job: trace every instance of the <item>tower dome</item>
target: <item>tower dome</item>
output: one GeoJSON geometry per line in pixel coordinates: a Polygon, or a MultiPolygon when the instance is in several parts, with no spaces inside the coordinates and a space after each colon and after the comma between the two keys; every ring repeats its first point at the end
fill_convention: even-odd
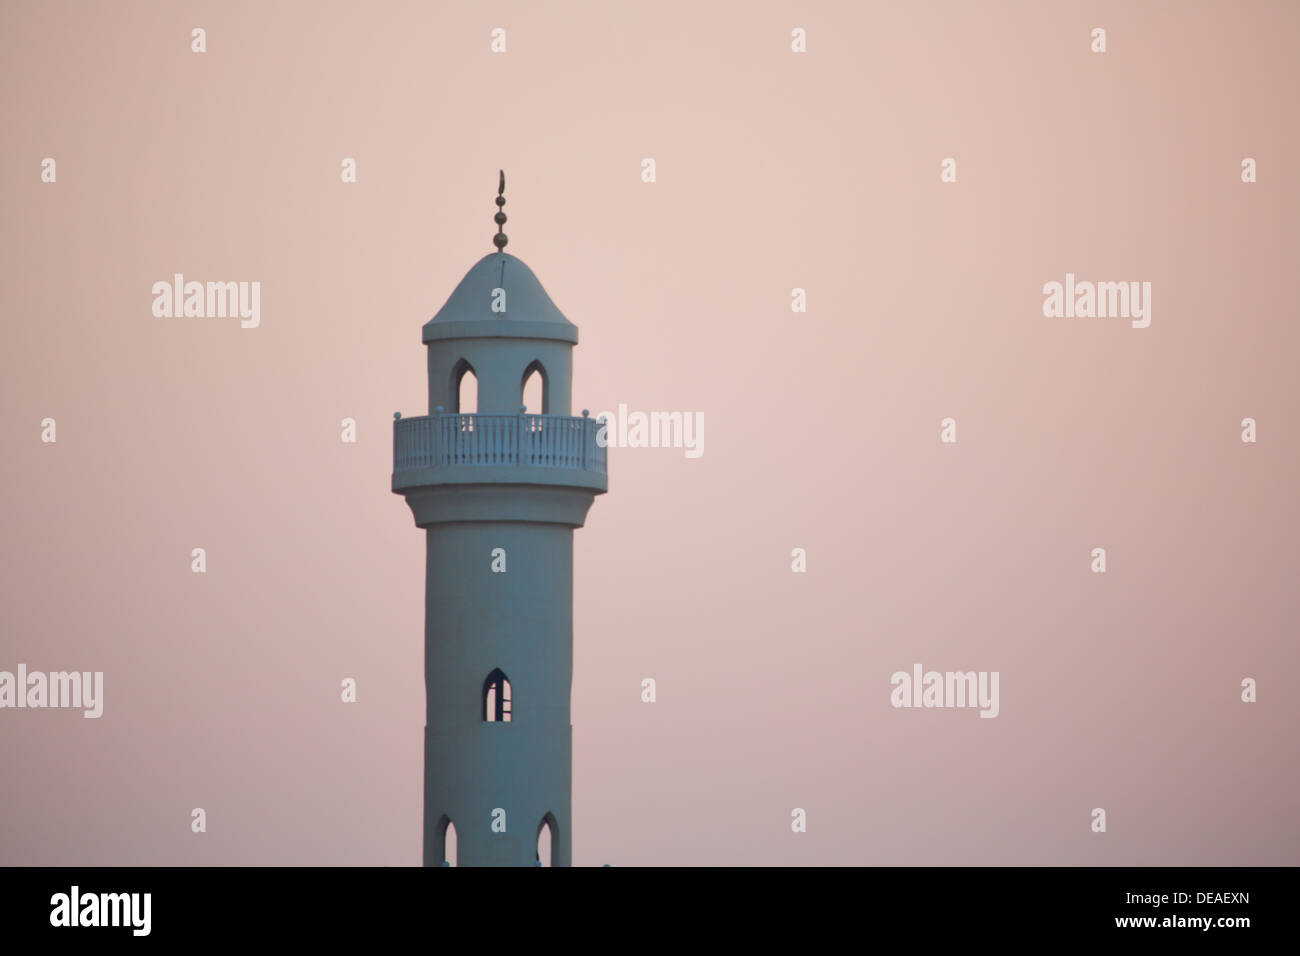
{"type": "Polygon", "coordinates": [[[443,306],[423,327],[423,343],[447,339],[501,337],[557,340],[573,344],[578,343],[578,329],[558,309],[531,269],[521,259],[503,252],[494,252],[483,257],[466,274],[452,292],[443,306]]]}

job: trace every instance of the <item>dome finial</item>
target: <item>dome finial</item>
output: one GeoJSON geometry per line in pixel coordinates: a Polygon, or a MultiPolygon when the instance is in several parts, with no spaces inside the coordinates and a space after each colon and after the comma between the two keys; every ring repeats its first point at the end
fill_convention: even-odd
{"type": "Polygon", "coordinates": [[[493,220],[498,224],[498,231],[493,240],[498,252],[503,252],[508,240],[502,229],[508,218],[501,209],[505,203],[504,194],[505,182],[504,171],[500,170],[500,174],[498,195],[495,201],[498,208],[493,220]]]}

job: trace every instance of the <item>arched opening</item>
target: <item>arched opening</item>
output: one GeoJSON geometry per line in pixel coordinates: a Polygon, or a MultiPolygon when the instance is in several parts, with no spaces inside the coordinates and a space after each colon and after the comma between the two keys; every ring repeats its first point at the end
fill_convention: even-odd
{"type": "Polygon", "coordinates": [[[434,857],[439,859],[442,866],[457,866],[458,852],[456,828],[448,816],[444,815],[440,818],[437,827],[438,838],[434,857]]]}
{"type": "Polygon", "coordinates": [[[494,669],[488,676],[484,685],[483,697],[484,703],[484,720],[490,722],[510,722],[512,718],[512,695],[510,683],[501,669],[494,669]]]}
{"type": "Polygon", "coordinates": [[[462,359],[455,364],[452,373],[452,393],[455,404],[450,411],[463,414],[473,414],[477,412],[478,396],[478,385],[476,375],[471,365],[466,360],[462,359]]]}
{"type": "Polygon", "coordinates": [[[556,829],[557,825],[554,816],[549,811],[543,818],[538,827],[536,861],[542,866],[554,866],[554,849],[556,841],[556,829]]]}
{"type": "Polygon", "coordinates": [[[539,413],[546,414],[550,412],[549,403],[549,386],[546,372],[540,361],[534,360],[524,371],[521,383],[521,403],[531,415],[539,413]]]}

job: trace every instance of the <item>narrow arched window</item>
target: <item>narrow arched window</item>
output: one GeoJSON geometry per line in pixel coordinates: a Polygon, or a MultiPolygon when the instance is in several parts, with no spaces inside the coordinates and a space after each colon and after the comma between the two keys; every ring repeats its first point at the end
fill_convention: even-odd
{"type": "Polygon", "coordinates": [[[538,827],[537,840],[536,860],[539,865],[546,866],[552,866],[554,862],[554,850],[556,842],[556,822],[553,814],[548,812],[543,818],[538,827]]]}
{"type": "Polygon", "coordinates": [[[512,718],[511,686],[505,674],[499,669],[494,669],[485,680],[483,695],[484,705],[484,720],[490,722],[510,722],[512,718]]]}
{"type": "Polygon", "coordinates": [[[457,866],[458,850],[456,829],[449,817],[443,815],[437,823],[437,839],[435,849],[435,857],[439,859],[439,865],[446,866],[457,866]]]}
{"type": "Polygon", "coordinates": [[[463,414],[476,414],[478,401],[478,385],[476,375],[471,365],[466,360],[462,359],[455,364],[452,373],[452,393],[454,404],[451,411],[463,414]]]}
{"type": "Polygon", "coordinates": [[[549,387],[546,372],[540,361],[534,360],[524,371],[521,383],[521,404],[532,414],[541,413],[545,414],[550,412],[549,403],[549,387]]]}

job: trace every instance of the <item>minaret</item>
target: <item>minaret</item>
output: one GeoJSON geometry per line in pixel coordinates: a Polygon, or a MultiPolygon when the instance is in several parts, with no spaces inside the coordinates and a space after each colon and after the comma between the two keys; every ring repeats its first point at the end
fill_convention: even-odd
{"type": "Polygon", "coordinates": [[[597,421],[571,415],[572,352],[578,329],[558,310],[528,266],[505,251],[504,176],[502,172],[497,200],[495,250],[473,265],[435,316],[424,325],[431,416],[395,419],[392,491],[404,496],[426,538],[425,647],[424,865],[439,866],[447,859],[447,827],[455,825],[458,865],[537,865],[540,830],[550,826],[552,865],[571,864],[572,656],[573,530],[582,526],[595,496],[607,490],[605,448],[596,442],[597,421]],[[470,414],[458,407],[462,378],[471,373],[477,381],[477,408],[470,414]],[[541,408],[523,408],[524,383],[535,372],[542,378],[541,408]]]}

